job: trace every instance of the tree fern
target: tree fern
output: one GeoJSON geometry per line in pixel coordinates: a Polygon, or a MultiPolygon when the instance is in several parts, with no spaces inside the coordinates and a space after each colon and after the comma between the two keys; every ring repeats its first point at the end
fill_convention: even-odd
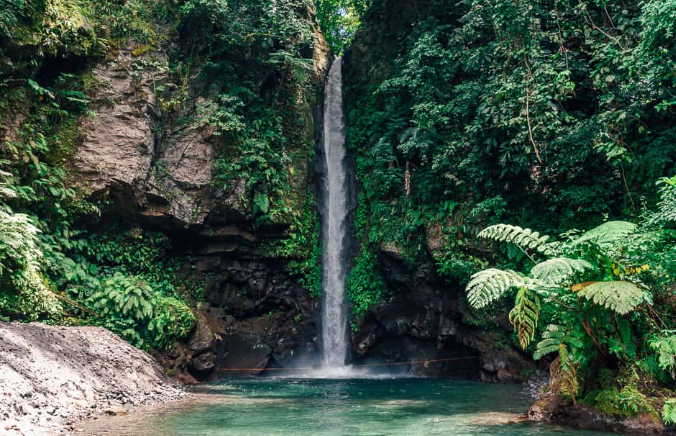
{"type": "Polygon", "coordinates": [[[638,286],[630,282],[624,281],[610,281],[608,282],[590,282],[579,290],[578,295],[591,301],[595,304],[609,309],[621,315],[627,314],[638,306],[642,300],[643,292],[638,286]]]}
{"type": "Polygon", "coordinates": [[[520,345],[525,350],[534,338],[540,313],[541,307],[540,300],[537,294],[533,291],[522,285],[517,294],[514,307],[509,314],[509,321],[516,329],[520,345]]]}
{"type": "Polygon", "coordinates": [[[578,245],[584,243],[593,243],[604,249],[609,249],[615,247],[619,241],[625,238],[636,230],[637,225],[633,223],[625,221],[609,221],[599,226],[584,233],[573,242],[573,245],[578,245]]]}
{"type": "Polygon", "coordinates": [[[486,228],[480,232],[478,236],[485,239],[515,244],[525,251],[528,250],[535,250],[546,255],[552,255],[552,247],[547,243],[549,236],[545,235],[541,235],[537,232],[534,232],[530,229],[526,229],[516,226],[505,224],[498,224],[486,228]]]}
{"type": "Polygon", "coordinates": [[[476,309],[482,308],[502,297],[506,291],[513,287],[520,287],[532,285],[532,280],[517,272],[510,270],[504,271],[499,269],[491,268],[473,274],[467,287],[468,299],[471,306],[476,309]]]}
{"type": "Polygon", "coordinates": [[[564,285],[571,282],[575,276],[590,270],[595,269],[593,265],[585,260],[581,259],[574,259],[558,257],[540,263],[534,266],[531,270],[531,274],[534,278],[539,280],[548,285],[556,286],[560,285],[564,285]]]}

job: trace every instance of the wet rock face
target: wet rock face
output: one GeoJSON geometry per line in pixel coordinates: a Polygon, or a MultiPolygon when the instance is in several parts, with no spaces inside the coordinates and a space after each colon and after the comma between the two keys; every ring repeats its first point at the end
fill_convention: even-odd
{"type": "Polygon", "coordinates": [[[200,311],[195,311],[196,325],[190,335],[187,344],[187,348],[189,355],[188,372],[197,379],[207,379],[216,371],[218,345],[222,339],[224,332],[218,321],[212,318],[211,324],[205,314],[200,311]]]}
{"type": "Polygon", "coordinates": [[[316,334],[317,328],[318,305],[298,283],[287,275],[281,264],[273,259],[254,259],[247,256],[234,258],[221,256],[204,260],[197,264],[213,275],[205,295],[205,301],[209,308],[209,312],[221,319],[227,333],[225,337],[225,351],[218,367],[230,376],[253,375],[261,372],[260,368],[297,366],[315,358],[318,347],[316,334]],[[250,371],[233,371],[242,368],[254,368],[250,371]]]}
{"type": "Polygon", "coordinates": [[[499,346],[500,338],[493,332],[487,332],[462,324],[463,314],[459,301],[462,290],[448,285],[435,276],[431,267],[423,267],[416,273],[409,270],[395,247],[388,246],[381,249],[380,261],[389,291],[386,301],[368,311],[357,331],[353,333],[353,348],[357,361],[366,363],[379,360],[392,363],[410,361],[437,361],[428,363],[420,362],[412,365],[412,375],[429,376],[452,376],[496,382],[523,382],[535,368],[525,357],[509,347],[499,346]]]}

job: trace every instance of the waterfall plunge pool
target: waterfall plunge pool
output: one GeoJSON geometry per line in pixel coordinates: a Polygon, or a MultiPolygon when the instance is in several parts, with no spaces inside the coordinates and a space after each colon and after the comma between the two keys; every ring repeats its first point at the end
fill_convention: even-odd
{"type": "Polygon", "coordinates": [[[253,379],[232,379],[197,387],[193,397],[181,402],[133,412],[124,416],[106,417],[83,423],[77,434],[87,436],[437,436],[608,436],[612,434],[571,429],[546,424],[515,423],[516,418],[525,412],[532,401],[522,386],[488,384],[473,382],[426,379],[313,379],[257,378],[253,379]]]}

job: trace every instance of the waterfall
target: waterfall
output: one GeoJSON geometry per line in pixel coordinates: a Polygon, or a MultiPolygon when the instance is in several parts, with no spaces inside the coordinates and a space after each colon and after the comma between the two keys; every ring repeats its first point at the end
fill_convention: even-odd
{"type": "Polygon", "coordinates": [[[347,308],[345,301],[346,275],[346,244],[348,197],[345,128],[345,118],[343,106],[342,59],[337,57],[331,66],[325,87],[323,123],[323,148],[326,170],[323,182],[324,201],[322,206],[323,250],[323,300],[322,323],[322,370],[328,371],[345,369],[348,347],[347,308]]]}

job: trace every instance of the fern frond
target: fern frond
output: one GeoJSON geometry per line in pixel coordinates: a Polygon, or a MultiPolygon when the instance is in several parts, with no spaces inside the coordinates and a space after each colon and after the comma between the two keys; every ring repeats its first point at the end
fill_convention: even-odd
{"type": "Polygon", "coordinates": [[[544,339],[557,338],[562,338],[565,336],[566,332],[562,326],[555,324],[551,324],[547,326],[547,331],[543,332],[542,336],[544,339]]]}
{"type": "Polygon", "coordinates": [[[498,224],[488,227],[482,231],[477,235],[481,238],[502,242],[515,244],[525,251],[528,250],[535,250],[543,254],[548,255],[552,254],[551,248],[547,242],[550,238],[546,235],[541,235],[537,232],[534,232],[530,229],[526,229],[516,226],[505,224],[498,224]]]}
{"type": "Polygon", "coordinates": [[[479,272],[472,275],[469,283],[466,289],[470,305],[476,309],[482,308],[502,297],[507,290],[513,287],[518,287],[530,285],[532,280],[517,272],[510,270],[504,271],[499,269],[491,268],[479,272]]]}
{"type": "Polygon", "coordinates": [[[592,282],[578,291],[578,295],[586,298],[595,304],[609,309],[621,315],[625,315],[636,308],[642,300],[643,292],[638,286],[633,283],[625,281],[609,281],[607,282],[592,282]]]}
{"type": "Polygon", "coordinates": [[[577,366],[570,355],[565,344],[559,344],[559,357],[554,361],[550,367],[550,386],[554,391],[568,396],[575,402],[579,389],[579,384],[577,380],[577,366]]]}
{"type": "Polygon", "coordinates": [[[619,241],[635,231],[638,225],[625,221],[609,221],[601,225],[584,233],[573,242],[573,245],[578,245],[584,243],[593,243],[604,249],[614,248],[619,241]]]}
{"type": "Polygon", "coordinates": [[[539,280],[548,285],[555,286],[564,285],[571,282],[576,275],[586,272],[595,268],[592,264],[582,259],[574,259],[558,257],[537,264],[531,270],[531,274],[534,278],[539,280]]]}
{"type": "Polygon", "coordinates": [[[545,340],[538,343],[537,348],[533,354],[533,360],[539,360],[544,356],[551,353],[558,351],[560,343],[560,341],[549,339],[550,340],[545,340]]]}
{"type": "Polygon", "coordinates": [[[562,326],[550,324],[545,332],[542,334],[543,340],[539,342],[533,355],[534,360],[538,360],[544,356],[553,352],[557,352],[565,337],[565,332],[562,326]]]}
{"type": "Polygon", "coordinates": [[[541,308],[540,299],[536,293],[524,286],[520,288],[515,300],[515,305],[509,314],[509,321],[517,330],[517,334],[520,344],[523,349],[527,348],[534,338],[535,332],[537,325],[541,308]]]}

